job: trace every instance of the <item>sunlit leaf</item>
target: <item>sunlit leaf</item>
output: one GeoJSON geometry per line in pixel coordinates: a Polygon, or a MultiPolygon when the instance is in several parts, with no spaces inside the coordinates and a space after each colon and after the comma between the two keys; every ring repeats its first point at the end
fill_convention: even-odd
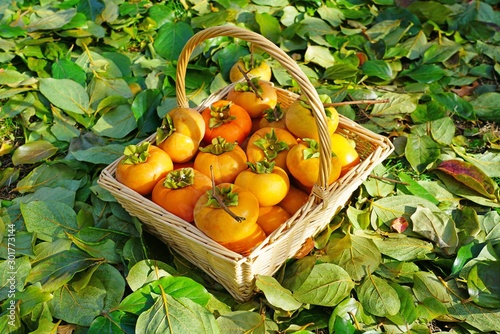
{"type": "Polygon", "coordinates": [[[12,161],[15,166],[26,164],[33,164],[42,161],[51,157],[57,153],[59,149],[51,143],[45,140],[38,140],[36,141],[32,141],[18,147],[14,152],[12,156],[12,161]]]}
{"type": "Polygon", "coordinates": [[[376,270],[381,260],[381,255],[375,243],[370,239],[355,235],[348,234],[342,238],[330,239],[330,242],[324,250],[327,254],[323,256],[318,257],[326,262],[331,262],[341,267],[348,272],[352,279],[358,281],[362,279],[365,275],[370,274],[376,270]]]}
{"type": "Polygon", "coordinates": [[[444,284],[434,273],[421,271],[414,274],[414,282],[413,291],[416,297],[419,301],[423,301],[429,298],[434,298],[438,300],[443,303],[451,302],[451,296],[449,292],[444,284]]]}
{"type": "Polygon", "coordinates": [[[293,311],[297,309],[302,306],[302,303],[298,302],[292,295],[290,291],[281,286],[275,278],[268,276],[259,275],[256,280],[256,285],[264,294],[271,305],[277,307],[286,311],[293,311]]]}
{"type": "Polygon", "coordinates": [[[176,274],[176,270],[164,262],[151,260],[147,259],[138,262],[131,268],[127,277],[126,278],[128,284],[133,291],[137,290],[145,284],[159,279],[164,276],[168,276],[176,274]]]}
{"type": "Polygon", "coordinates": [[[242,310],[223,315],[217,319],[217,323],[220,328],[221,332],[226,333],[241,333],[241,334],[249,332],[263,334],[267,333],[266,329],[266,325],[264,320],[262,316],[254,312],[246,311],[242,310]]]}
{"type": "Polygon", "coordinates": [[[160,29],[156,38],[154,42],[154,46],[159,55],[170,61],[177,60],[178,57],[182,48],[193,34],[191,26],[184,22],[179,22],[175,23],[165,23],[160,29]]]}
{"type": "Polygon", "coordinates": [[[89,97],[84,87],[78,83],[70,79],[62,79],[47,78],[43,79],[40,79],[40,92],[52,103],[59,108],[78,114],[83,114],[87,113],[90,105],[89,97]]]}
{"type": "Polygon", "coordinates": [[[359,299],[365,310],[374,315],[382,317],[394,315],[400,310],[401,304],[399,297],[395,289],[390,286],[388,282],[376,276],[368,275],[356,289],[359,299]]]}
{"type": "Polygon", "coordinates": [[[302,285],[293,291],[293,295],[299,302],[327,306],[334,306],[346,297],[354,287],[354,283],[344,269],[334,264],[326,263],[322,263],[314,266],[311,272],[302,285]]]}
{"type": "Polygon", "coordinates": [[[445,213],[441,211],[433,211],[428,208],[418,206],[414,214],[411,215],[411,219],[413,223],[413,231],[427,239],[436,243],[439,248],[444,250],[448,254],[454,254],[458,245],[458,236],[455,222],[445,213]]]}
{"type": "Polygon", "coordinates": [[[399,261],[412,261],[425,259],[428,256],[433,253],[433,247],[432,243],[421,239],[409,237],[403,234],[396,234],[392,233],[386,238],[375,238],[373,239],[379,250],[382,254],[399,261]]]}
{"type": "Polygon", "coordinates": [[[36,232],[39,239],[47,241],[51,241],[56,238],[65,236],[66,233],[75,233],[78,227],[76,223],[76,214],[71,206],[58,202],[33,201],[28,203],[21,203],[21,209],[26,225],[27,230],[31,232],[36,232]]]}
{"type": "Polygon", "coordinates": [[[144,333],[159,332],[163,333],[190,332],[212,334],[216,334],[220,332],[219,326],[216,322],[215,317],[205,308],[187,298],[176,298],[163,292],[156,296],[154,304],[148,309],[139,315],[136,326],[136,333],[144,333]]]}
{"type": "Polygon", "coordinates": [[[410,163],[413,168],[416,172],[421,173],[425,171],[428,167],[438,159],[440,152],[440,147],[430,136],[426,135],[421,136],[410,134],[408,137],[407,143],[405,149],[405,154],[406,158],[410,163]]]}

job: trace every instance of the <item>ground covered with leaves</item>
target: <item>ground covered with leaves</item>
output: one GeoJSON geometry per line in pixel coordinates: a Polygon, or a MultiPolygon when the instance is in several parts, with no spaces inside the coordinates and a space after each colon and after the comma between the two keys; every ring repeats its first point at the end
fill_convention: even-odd
{"type": "MultiPolygon", "coordinates": [[[[475,1],[330,0],[326,1],[257,0],[211,1],[14,0],[0,3],[0,198],[0,283],[0,333],[141,333],[162,332],[223,333],[428,333],[432,332],[481,333],[500,331],[500,136],[499,132],[500,22],[497,0],[475,1]],[[175,106],[175,76],[177,56],[187,40],[203,28],[225,24],[237,25],[260,33],[293,57],[320,93],[329,95],[340,113],[375,132],[390,137],[396,149],[353,194],[346,206],[315,240],[315,248],[303,258],[288,261],[274,276],[257,277],[258,295],[245,303],[236,302],[219,284],[145,231],[140,221],[130,215],[96,182],[102,169],[122,155],[125,145],[138,142],[155,132],[165,114],[175,106]],[[384,103],[369,103],[364,100],[388,100],[384,103]]],[[[206,42],[191,59],[186,78],[186,91],[193,107],[229,82],[229,69],[240,56],[253,52],[266,57],[265,50],[252,49],[246,42],[229,37],[219,37],[206,42]]],[[[297,85],[275,59],[267,59],[273,66],[273,83],[297,92],[297,85]]]]}

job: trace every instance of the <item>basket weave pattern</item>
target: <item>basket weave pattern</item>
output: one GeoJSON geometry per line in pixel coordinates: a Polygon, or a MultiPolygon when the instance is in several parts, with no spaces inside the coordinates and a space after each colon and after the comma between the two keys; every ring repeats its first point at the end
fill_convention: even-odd
{"type": "MultiPolygon", "coordinates": [[[[324,229],[334,216],[347,202],[353,193],[369,175],[375,166],[384,160],[394,150],[391,142],[386,138],[371,132],[354,122],[341,116],[337,131],[346,137],[356,141],[356,148],[361,158],[361,163],[331,185],[327,186],[331,160],[327,158],[331,151],[330,137],[327,130],[326,119],[323,105],[314,87],[295,62],[282,50],[260,35],[238,27],[224,26],[206,29],[194,35],[185,46],[179,57],[176,82],[177,104],[181,107],[188,107],[188,102],[185,92],[185,75],[190,56],[196,47],[208,39],[220,36],[230,36],[244,40],[261,48],[282,65],[297,82],[302,93],[307,99],[312,108],[318,128],[320,149],[320,171],[318,180],[307,203],[286,222],[270,235],[246,257],[225,248],[209,238],[193,225],[168,212],[148,199],[131,190],[116,180],[115,175],[118,159],[103,170],[98,181],[101,186],[109,191],[130,214],[139,218],[145,225],[146,229],[175,250],[185,258],[203,270],[226,288],[235,299],[243,301],[249,299],[255,292],[255,275],[272,275],[283,265],[286,260],[294,256],[308,238],[316,235],[324,229]]],[[[298,95],[277,87],[278,102],[285,108],[298,98],[298,95]]],[[[197,109],[200,113],[213,102],[224,98],[232,86],[230,85],[206,99],[197,109]]],[[[153,134],[145,140],[154,143],[155,135],[153,134]]]]}

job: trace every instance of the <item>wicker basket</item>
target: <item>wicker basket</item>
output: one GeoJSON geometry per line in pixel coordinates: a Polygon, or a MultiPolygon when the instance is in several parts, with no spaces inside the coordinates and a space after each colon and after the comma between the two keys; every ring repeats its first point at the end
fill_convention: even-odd
{"type": "MultiPolygon", "coordinates": [[[[248,300],[255,292],[255,275],[273,275],[286,261],[297,253],[307,238],[317,235],[329,224],[332,218],[346,203],[352,194],[369,175],[373,168],[387,157],[393,149],[391,142],[386,138],[371,132],[347,118],[341,116],[337,132],[356,141],[356,147],[361,157],[361,163],[329,187],[326,181],[329,174],[331,160],[327,157],[331,151],[331,144],[327,129],[324,108],[318,94],[307,77],[287,54],[275,45],[260,35],[241,28],[230,26],[220,26],[206,29],[195,34],[185,46],[178,60],[176,89],[178,106],[188,107],[188,102],[185,92],[185,77],[187,65],[193,50],[205,40],[220,36],[229,36],[241,39],[261,48],[282,65],[296,81],[312,108],[318,126],[320,147],[320,169],[319,178],[307,203],[284,224],[270,235],[246,257],[227,249],[209,238],[194,226],[170,213],[154,203],[118,182],[114,176],[119,159],[105,168],[102,172],[98,181],[101,186],[109,191],[130,214],[139,218],[145,225],[147,230],[159,238],[188,260],[203,270],[226,288],[235,299],[242,301],[248,300]]],[[[225,97],[233,85],[229,85],[217,93],[211,95],[196,109],[200,112],[214,101],[225,97]]],[[[285,108],[299,97],[295,94],[277,87],[279,103],[285,108]]],[[[155,138],[154,134],[145,140],[154,142],[155,138]]]]}

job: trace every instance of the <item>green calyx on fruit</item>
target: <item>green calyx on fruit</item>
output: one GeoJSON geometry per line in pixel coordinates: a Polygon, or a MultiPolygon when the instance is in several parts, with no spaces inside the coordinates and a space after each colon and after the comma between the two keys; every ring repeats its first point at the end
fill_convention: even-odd
{"type": "Polygon", "coordinates": [[[172,171],[168,173],[163,183],[163,186],[169,189],[178,189],[186,187],[194,184],[194,180],[195,174],[193,168],[187,167],[188,168],[183,168],[172,171]]]}
{"type": "Polygon", "coordinates": [[[170,115],[166,114],[162,121],[162,122],[161,126],[157,128],[156,137],[155,139],[158,146],[161,143],[173,134],[176,130],[174,126],[173,121],[170,115]]]}
{"type": "Polygon", "coordinates": [[[125,147],[124,152],[125,159],[121,162],[124,164],[137,164],[146,162],[146,161],[149,156],[149,149],[151,145],[150,142],[145,142],[135,145],[129,145],[125,147]]]}
{"type": "Polygon", "coordinates": [[[273,171],[275,166],[275,162],[263,161],[259,161],[255,163],[247,162],[248,167],[251,171],[257,174],[271,174],[273,171]]]}
{"type": "Polygon", "coordinates": [[[270,108],[264,111],[264,115],[263,117],[269,122],[277,122],[283,118],[285,114],[279,103],[278,103],[275,108],[270,108]]]}
{"type": "Polygon", "coordinates": [[[236,145],[235,143],[228,142],[222,137],[220,136],[213,139],[212,138],[211,144],[204,147],[200,147],[199,149],[201,152],[214,154],[215,155],[220,155],[226,152],[229,152],[233,150],[236,145]]]}
{"type": "Polygon", "coordinates": [[[232,103],[229,103],[221,107],[217,107],[211,106],[210,109],[210,115],[211,117],[209,121],[209,128],[212,129],[218,127],[235,119],[236,119],[236,117],[231,115],[230,110],[232,103]]]}
{"type": "Polygon", "coordinates": [[[279,152],[286,150],[290,147],[283,141],[278,140],[278,138],[273,128],[270,133],[266,133],[264,137],[257,140],[252,143],[257,147],[262,150],[267,160],[272,160],[277,157],[279,152]]]}

